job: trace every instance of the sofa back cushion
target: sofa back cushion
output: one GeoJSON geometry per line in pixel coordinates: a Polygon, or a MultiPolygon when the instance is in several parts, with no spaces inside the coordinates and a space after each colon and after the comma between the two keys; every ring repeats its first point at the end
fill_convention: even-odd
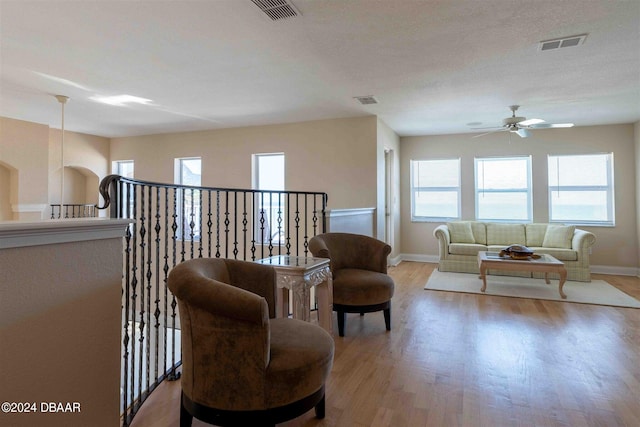
{"type": "Polygon", "coordinates": [[[531,224],[525,224],[526,242],[526,246],[533,247],[542,247],[544,239],[548,224],[542,223],[535,223],[531,224]]]}
{"type": "Polygon", "coordinates": [[[475,243],[475,239],[472,230],[470,222],[466,221],[458,221],[454,222],[446,223],[450,234],[451,243],[475,243]]]}
{"type": "Polygon", "coordinates": [[[486,224],[482,222],[470,221],[471,226],[473,235],[474,235],[475,243],[478,244],[486,245],[487,243],[486,224]]]}
{"type": "Polygon", "coordinates": [[[547,228],[543,242],[542,246],[550,248],[559,248],[570,249],[572,246],[572,241],[575,230],[575,226],[553,225],[550,224],[547,228]]]}
{"type": "Polygon", "coordinates": [[[492,223],[487,223],[486,227],[487,233],[487,245],[503,245],[507,246],[513,244],[526,245],[525,228],[524,224],[514,224],[492,223]]]}

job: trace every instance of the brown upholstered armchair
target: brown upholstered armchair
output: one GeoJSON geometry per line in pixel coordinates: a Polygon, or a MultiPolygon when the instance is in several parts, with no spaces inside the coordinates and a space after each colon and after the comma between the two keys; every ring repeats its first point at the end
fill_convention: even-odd
{"type": "Polygon", "coordinates": [[[182,388],[180,422],[181,427],[190,426],[194,416],[203,421],[221,426],[272,425],[298,416],[315,407],[316,418],[325,418],[325,383],[333,364],[334,344],[332,337],[319,326],[299,320],[275,317],[275,274],[272,267],[239,260],[201,258],[183,262],[172,270],[168,279],[168,286],[178,300],[182,337],[182,388]]]}
{"type": "Polygon", "coordinates": [[[339,336],[344,336],[346,313],[365,313],[383,310],[386,330],[390,330],[390,315],[391,301],[394,291],[394,282],[391,277],[387,275],[387,258],[391,251],[391,247],[386,243],[367,236],[347,233],[325,233],[313,237],[309,242],[309,248],[314,257],[330,258],[330,264],[333,277],[333,310],[337,312],[339,336]]]}

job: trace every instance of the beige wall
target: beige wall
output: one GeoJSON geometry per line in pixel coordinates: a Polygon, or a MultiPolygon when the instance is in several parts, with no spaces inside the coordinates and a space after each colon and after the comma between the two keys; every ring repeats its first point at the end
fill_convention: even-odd
{"type": "MultiPolygon", "coordinates": [[[[39,413],[23,414],[0,414],[0,424],[8,426],[115,426],[119,424],[119,402],[121,347],[121,309],[122,237],[114,238],[110,237],[97,240],[39,244],[35,246],[1,248],[0,253],[0,347],[0,369],[2,401],[17,402],[35,402],[39,413]],[[80,406],[80,413],[40,413],[41,402],[77,402],[80,406]]],[[[96,230],[83,228],[79,232],[67,225],[65,230],[55,229],[50,235],[55,239],[67,232],[74,240],[96,230]]],[[[117,225],[117,231],[123,236],[126,225],[117,225]]],[[[0,222],[0,233],[4,226],[13,224],[0,222]]],[[[17,229],[11,228],[8,235],[13,236],[17,229]]],[[[26,235],[23,240],[33,239],[35,235],[26,235]]]]}
{"type": "Polygon", "coordinates": [[[202,185],[207,186],[241,188],[251,188],[251,157],[256,153],[281,152],[285,153],[286,171],[285,184],[287,190],[317,191],[329,193],[328,206],[333,209],[376,207],[377,157],[377,120],[375,116],[356,118],[327,120],[289,124],[146,136],[112,139],[111,144],[111,160],[134,160],[135,178],[157,182],[174,182],[174,159],[182,157],[202,157],[202,185]]]}
{"type": "MultiPolygon", "coordinates": [[[[507,133],[499,133],[472,140],[471,134],[400,138],[380,120],[373,116],[359,118],[328,120],[289,124],[112,139],[66,132],[65,140],[67,165],[94,180],[85,182],[88,195],[102,177],[111,172],[109,160],[135,160],[136,178],[162,182],[173,182],[173,160],[178,157],[202,156],[204,164],[203,184],[218,187],[251,187],[251,153],[285,152],[287,163],[286,189],[324,191],[329,193],[329,209],[374,208],[381,211],[384,206],[384,148],[392,148],[398,178],[395,187],[399,212],[395,220],[392,258],[404,254],[437,256],[437,248],[431,233],[436,224],[411,223],[408,166],[411,158],[458,156],[463,157],[463,201],[463,218],[473,218],[473,159],[474,155],[534,154],[534,180],[535,192],[534,221],[547,221],[546,174],[546,154],[614,151],[616,170],[616,228],[590,227],[598,237],[592,260],[593,265],[633,267],[640,265],[640,218],[640,171],[640,124],[585,127],[556,130],[537,130],[532,138],[522,139],[513,136],[510,144],[507,133]]],[[[0,162],[17,170],[9,185],[16,204],[47,204],[50,199],[47,189],[59,195],[59,179],[53,170],[59,162],[59,131],[42,125],[0,117],[0,162]],[[48,164],[53,173],[47,173],[42,161],[48,164]]],[[[377,215],[375,229],[380,238],[384,238],[383,216],[377,215]]]]}
{"type": "Polygon", "coordinates": [[[41,212],[30,212],[30,207],[46,204],[48,199],[48,126],[29,122],[0,117],[0,161],[10,167],[10,202],[13,206],[13,219],[39,219],[43,216],[41,212]]]}
{"type": "Polygon", "coordinates": [[[462,167],[462,219],[474,219],[474,156],[522,155],[532,154],[532,162],[534,209],[534,222],[548,222],[547,173],[546,159],[548,154],[575,154],[614,152],[615,173],[616,227],[583,227],[596,234],[597,239],[591,259],[591,265],[613,266],[636,268],[638,264],[638,240],[629,236],[637,236],[638,218],[636,199],[636,181],[635,177],[636,161],[634,155],[634,125],[619,125],[583,127],[563,129],[536,130],[530,138],[522,139],[513,134],[509,142],[509,132],[500,132],[473,139],[469,134],[401,138],[402,231],[403,253],[436,256],[438,252],[437,242],[432,233],[438,223],[410,222],[410,187],[409,160],[460,156],[462,167]]]}

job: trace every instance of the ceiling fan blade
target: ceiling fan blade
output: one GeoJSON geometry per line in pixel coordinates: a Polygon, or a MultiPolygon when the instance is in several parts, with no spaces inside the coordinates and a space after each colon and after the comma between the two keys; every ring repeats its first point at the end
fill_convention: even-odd
{"type": "Polygon", "coordinates": [[[518,121],[518,125],[525,126],[535,125],[537,124],[544,123],[545,121],[541,119],[540,119],[532,118],[534,119],[529,119],[519,122],[518,121]]]}
{"type": "Polygon", "coordinates": [[[506,130],[507,129],[499,128],[492,131],[487,132],[477,135],[475,135],[471,138],[476,138],[480,137],[497,132],[506,130]]]}
{"type": "Polygon", "coordinates": [[[489,127],[470,127],[469,129],[477,130],[492,129],[502,129],[502,126],[491,126],[489,127]]]}
{"type": "Polygon", "coordinates": [[[542,124],[537,124],[529,126],[529,127],[534,129],[555,128],[569,128],[574,126],[574,124],[572,123],[559,123],[555,124],[549,123],[540,123],[542,124]]]}
{"type": "Polygon", "coordinates": [[[530,136],[530,132],[527,129],[521,128],[514,132],[517,133],[521,138],[525,138],[530,136]]]}

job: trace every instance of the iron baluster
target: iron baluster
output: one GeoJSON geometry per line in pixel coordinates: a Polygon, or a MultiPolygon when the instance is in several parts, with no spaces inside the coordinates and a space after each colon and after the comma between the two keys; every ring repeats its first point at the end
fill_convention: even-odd
{"type": "Polygon", "coordinates": [[[234,222],[233,220],[234,227],[233,225],[234,235],[234,246],[233,251],[234,259],[237,259],[237,256],[239,252],[238,249],[238,237],[237,233],[238,231],[237,227],[238,225],[237,216],[238,212],[237,211],[238,203],[237,196],[237,192],[233,192],[234,199],[233,216],[234,222]]]}
{"type": "Polygon", "coordinates": [[[229,195],[228,191],[225,191],[225,218],[224,222],[225,228],[224,233],[225,231],[225,239],[224,243],[225,249],[225,258],[229,258],[229,226],[230,222],[229,217],[229,195]]]}
{"type": "Polygon", "coordinates": [[[243,226],[242,232],[243,230],[243,259],[246,259],[247,251],[247,226],[248,222],[247,217],[247,192],[243,190],[243,218],[242,222],[243,226]]]}
{"type": "Polygon", "coordinates": [[[159,378],[159,350],[160,328],[160,317],[161,313],[160,308],[160,254],[161,241],[160,234],[162,230],[160,223],[160,188],[156,186],[155,197],[156,202],[155,207],[155,216],[156,220],[155,233],[155,256],[154,260],[155,268],[155,293],[156,297],[154,302],[155,306],[154,315],[155,321],[154,325],[155,331],[155,360],[154,378],[159,378]]]}
{"type": "MultiPolygon", "coordinates": [[[[167,304],[168,300],[168,293],[167,282],[169,269],[169,265],[168,261],[169,257],[169,233],[168,235],[169,226],[168,222],[169,216],[169,200],[168,195],[169,189],[165,187],[164,192],[164,247],[164,263],[163,270],[164,274],[163,283],[163,297],[164,301],[163,314],[164,316],[162,324],[167,326],[168,322],[168,308],[167,304]]],[[[168,339],[167,328],[163,327],[163,339],[165,344],[163,348],[163,371],[166,370],[167,362],[167,345],[168,339]]]]}
{"type": "Polygon", "coordinates": [[[208,216],[207,225],[208,229],[207,234],[208,238],[207,242],[208,248],[208,252],[207,250],[208,257],[211,257],[211,248],[212,224],[213,224],[211,219],[212,215],[211,208],[211,191],[209,191],[208,194],[208,209],[207,218],[208,216]]]}
{"type": "Polygon", "coordinates": [[[220,191],[217,191],[216,194],[216,258],[220,258],[221,257],[220,248],[220,191]]]}

